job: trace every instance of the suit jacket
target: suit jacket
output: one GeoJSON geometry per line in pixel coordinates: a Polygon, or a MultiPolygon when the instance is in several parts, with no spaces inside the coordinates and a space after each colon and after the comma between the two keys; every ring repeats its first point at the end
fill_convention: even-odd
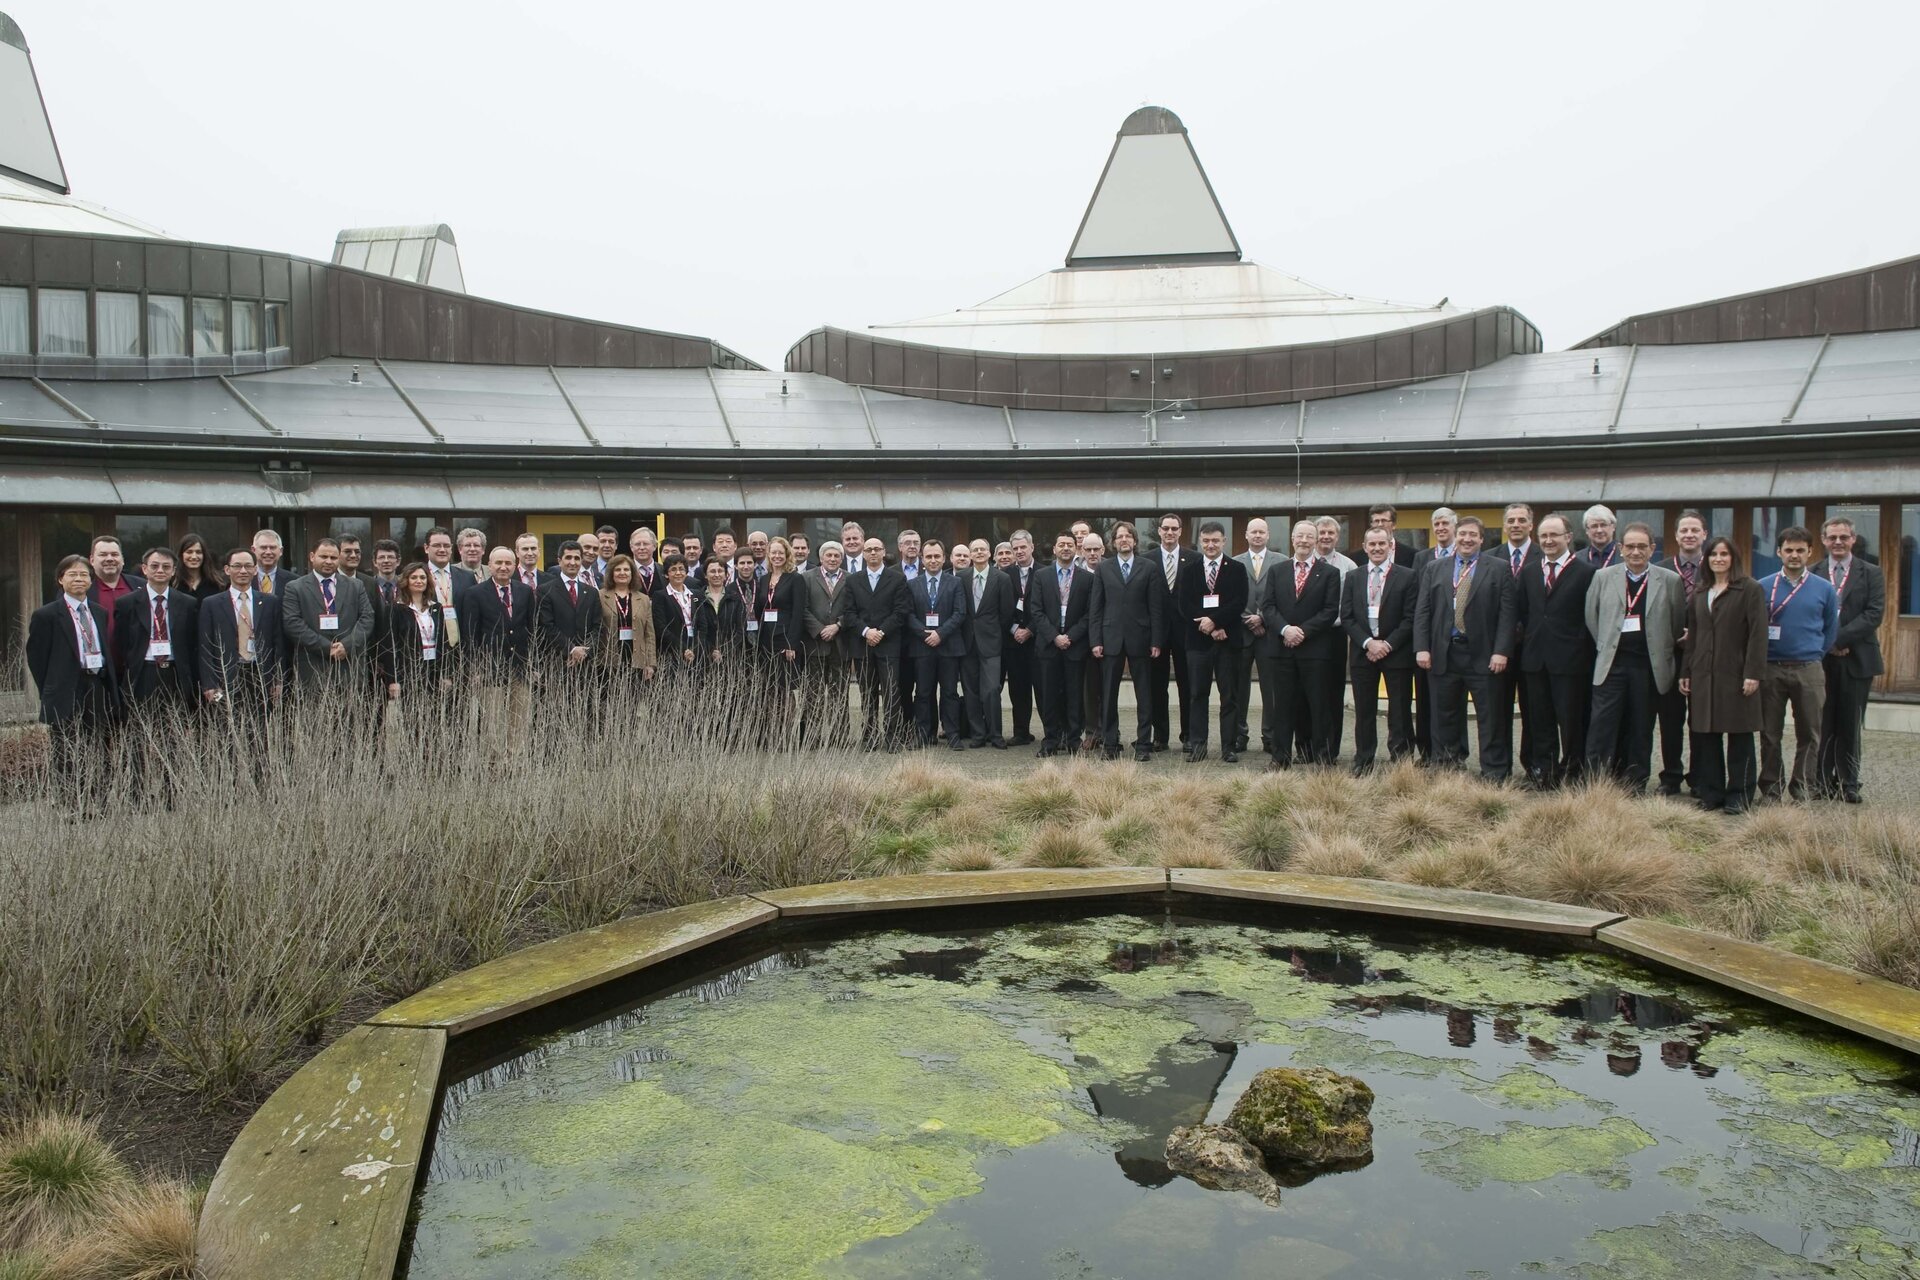
{"type": "Polygon", "coordinates": [[[863,564],[852,572],[846,587],[848,594],[844,624],[854,633],[853,651],[856,655],[874,659],[897,658],[902,650],[902,630],[908,620],[911,609],[906,580],[898,565],[883,566],[875,583],[869,586],[867,567],[863,564]],[[885,638],[869,647],[862,637],[867,629],[882,631],[885,638]]]}
{"type": "Polygon", "coordinates": [[[1020,577],[1022,570],[1018,564],[1004,571],[1007,577],[1012,597],[1012,611],[1007,630],[1008,640],[1017,648],[1030,653],[1035,640],[1031,634],[1023,641],[1015,639],[1012,633],[1017,629],[1026,629],[1031,633],[1033,627],[1030,600],[1033,576],[1042,567],[1036,563],[1026,567],[1027,581],[1023,584],[1020,577]]]}
{"type": "Polygon", "coordinates": [[[973,602],[973,589],[977,570],[971,568],[959,576],[969,602],[971,624],[967,651],[976,657],[993,658],[1001,656],[1003,647],[1012,643],[1010,632],[1019,616],[1015,611],[1016,578],[995,566],[989,565],[978,605],[973,602]]]}
{"type": "Polygon", "coordinates": [[[805,600],[804,620],[809,656],[849,661],[855,656],[854,647],[858,640],[844,624],[850,593],[851,573],[843,568],[835,585],[830,590],[823,571],[817,570],[804,576],[805,600]],[[838,623],[842,627],[831,640],[821,640],[820,634],[824,627],[838,623]]]}
{"type": "Polygon", "coordinates": [[[967,654],[967,643],[972,631],[971,591],[958,575],[943,569],[940,576],[940,588],[937,600],[929,607],[929,574],[923,572],[907,584],[910,605],[905,632],[908,652],[916,654],[932,651],[938,656],[961,658],[967,654]],[[929,629],[925,625],[925,616],[931,612],[939,619],[940,644],[929,647],[924,638],[929,629]]]}
{"type": "Polygon", "coordinates": [[[1211,594],[1219,595],[1219,607],[1207,608],[1203,604],[1209,592],[1204,557],[1196,552],[1190,560],[1185,560],[1179,572],[1174,595],[1177,610],[1170,625],[1170,633],[1181,636],[1186,647],[1221,644],[1234,645],[1244,629],[1243,616],[1249,611],[1250,579],[1245,566],[1230,558],[1223,558],[1211,594]],[[1195,621],[1202,616],[1210,617],[1215,631],[1225,631],[1226,641],[1217,641],[1199,632],[1195,621]]]}
{"type": "Polygon", "coordinates": [[[1412,566],[1418,575],[1423,579],[1432,564],[1441,559],[1451,559],[1451,547],[1446,549],[1448,553],[1445,557],[1441,555],[1441,548],[1433,545],[1418,551],[1415,555],[1412,566]]]}
{"type": "Polygon", "coordinates": [[[1493,655],[1512,658],[1517,611],[1515,585],[1509,566],[1496,557],[1482,555],[1476,560],[1470,582],[1465,612],[1466,655],[1463,659],[1450,642],[1454,622],[1456,558],[1444,557],[1429,561],[1419,582],[1413,643],[1417,652],[1429,652],[1432,672],[1438,674],[1487,675],[1493,655]]]}
{"type": "Polygon", "coordinates": [[[1174,588],[1168,589],[1165,580],[1165,549],[1156,545],[1142,553],[1153,564],[1159,583],[1158,589],[1162,594],[1162,605],[1166,623],[1166,638],[1169,645],[1184,646],[1187,637],[1193,630],[1190,618],[1184,617],[1179,602],[1179,584],[1189,565],[1201,559],[1198,551],[1183,546],[1177,549],[1178,564],[1174,588]]]}
{"type": "Polygon", "coordinates": [[[1552,593],[1548,593],[1543,559],[1525,568],[1519,581],[1518,614],[1523,637],[1520,666],[1523,671],[1590,678],[1596,651],[1586,621],[1586,601],[1596,571],[1588,560],[1573,553],[1555,578],[1552,593]]]}
{"type": "MultiPolygon", "coordinates": [[[[632,645],[626,664],[631,671],[656,667],[658,660],[659,645],[655,630],[653,598],[636,587],[630,591],[628,626],[632,632],[632,645]]],[[[617,598],[610,589],[603,589],[600,596],[601,614],[598,645],[595,656],[602,666],[616,670],[621,665],[620,626],[617,598]]]]}
{"type": "Polygon", "coordinates": [[[535,603],[535,623],[532,645],[536,655],[559,667],[573,647],[584,646],[591,649],[600,629],[601,613],[598,591],[584,571],[577,580],[577,600],[570,596],[565,579],[557,575],[543,583],[535,603]]]}
{"type": "Polygon", "coordinates": [[[1167,647],[1167,593],[1163,578],[1156,583],[1155,575],[1161,564],[1137,552],[1132,558],[1130,575],[1123,579],[1118,555],[1105,557],[1095,571],[1091,613],[1090,644],[1101,647],[1105,657],[1123,656],[1134,659],[1149,659],[1152,649],[1167,647]]]}
{"type": "Polygon", "coordinates": [[[201,690],[226,690],[244,679],[258,680],[263,688],[274,688],[283,682],[284,664],[280,623],[283,597],[263,595],[257,588],[250,588],[256,660],[246,664],[240,651],[232,592],[223,591],[202,601],[198,621],[199,657],[197,666],[201,690]]]}
{"type": "Polygon", "coordinates": [[[1083,568],[1072,567],[1065,607],[1064,624],[1057,561],[1034,568],[1029,577],[1028,609],[1036,650],[1056,649],[1055,638],[1064,633],[1071,641],[1064,654],[1070,659],[1084,659],[1090,651],[1089,631],[1095,574],[1083,568]]]}
{"type": "Polygon", "coordinates": [[[1740,691],[1743,680],[1763,681],[1767,663],[1767,622],[1765,597],[1754,578],[1743,578],[1728,587],[1715,602],[1710,598],[1710,581],[1703,578],[1688,607],[1688,628],[1691,634],[1682,659],[1681,675],[1691,680],[1688,702],[1689,729],[1697,733],[1753,733],[1763,730],[1763,703],[1758,693],[1748,696],[1740,691]]]}
{"type": "MultiPolygon", "coordinates": [[[[115,662],[127,693],[138,702],[153,696],[160,686],[160,668],[145,659],[153,631],[152,595],[144,582],[138,591],[119,600],[116,605],[115,662]]],[[[173,656],[168,660],[190,705],[197,699],[198,624],[199,604],[192,596],[170,588],[166,596],[166,623],[173,656]]]]}
{"type": "MultiPolygon", "coordinates": [[[[1833,647],[1849,649],[1848,655],[1831,659],[1850,675],[1870,678],[1884,674],[1884,665],[1878,632],[1885,614],[1886,592],[1884,570],[1856,555],[1852,556],[1840,595],[1840,628],[1833,647]]],[[[1831,559],[1824,557],[1812,566],[1812,572],[1831,581],[1831,559]]]]}
{"type": "Polygon", "coordinates": [[[432,620],[432,632],[435,639],[435,658],[429,663],[424,656],[424,643],[418,622],[410,606],[398,605],[389,610],[387,646],[389,651],[383,663],[383,676],[390,682],[411,688],[435,679],[450,678],[452,650],[448,647],[443,607],[429,594],[428,614],[432,620]]]}
{"type": "MultiPolygon", "coordinates": [[[[687,636],[688,616],[682,613],[679,604],[664,586],[652,597],[654,614],[654,630],[662,665],[677,669],[683,667],[683,653],[691,649],[698,653],[699,638],[687,636]]],[[[697,614],[699,592],[689,590],[689,596],[697,614]]]]}
{"type": "MultiPolygon", "coordinates": [[[[65,592],[30,616],[26,646],[28,666],[40,695],[40,720],[50,725],[61,725],[82,712],[89,691],[82,674],[87,671],[65,592]]],[[[108,639],[107,612],[89,599],[85,604],[91,615],[103,662],[98,675],[110,700],[117,703],[119,695],[116,665],[108,639]]]]}
{"type": "MultiPolygon", "coordinates": [[[[1683,585],[1678,574],[1653,564],[1647,570],[1646,593],[1640,604],[1642,626],[1657,689],[1664,693],[1672,688],[1679,672],[1675,649],[1687,623],[1683,585]]],[[[1597,649],[1593,681],[1596,686],[1606,680],[1619,644],[1621,624],[1626,615],[1627,569],[1623,561],[1596,572],[1586,600],[1586,622],[1597,649]]]]}
{"type": "Polygon", "coordinates": [[[335,574],[335,609],[337,630],[322,630],[323,600],[319,578],[311,574],[291,581],[284,588],[280,611],[280,623],[294,681],[306,686],[352,674],[356,680],[364,675],[364,665],[372,648],[374,610],[360,582],[344,574],[335,574]],[[344,643],[348,657],[344,663],[334,663],[327,655],[334,642],[344,643]]]}
{"type": "Polygon", "coordinates": [[[1351,668],[1404,669],[1415,666],[1415,651],[1412,643],[1418,591],[1417,575],[1409,565],[1395,565],[1387,570],[1381,588],[1376,637],[1368,615],[1369,582],[1372,566],[1368,561],[1346,576],[1343,586],[1342,624],[1351,643],[1350,664],[1351,668]],[[1365,642],[1375,638],[1386,641],[1392,650],[1380,663],[1374,664],[1366,657],[1365,642]]]}
{"type": "Polygon", "coordinates": [[[468,588],[460,597],[456,606],[463,625],[463,663],[477,664],[483,678],[494,684],[525,677],[532,638],[537,622],[537,604],[535,596],[517,576],[509,584],[511,615],[502,605],[492,579],[468,588]]]}
{"type": "MultiPolygon", "coordinates": [[[[1290,563],[1291,557],[1288,553],[1269,547],[1262,560],[1261,575],[1256,578],[1254,557],[1251,551],[1243,552],[1233,558],[1246,567],[1249,579],[1249,597],[1247,613],[1259,614],[1265,589],[1265,579],[1276,568],[1290,563]]],[[[1262,656],[1269,656],[1278,649],[1279,642],[1269,633],[1257,635],[1249,628],[1244,628],[1232,643],[1236,649],[1254,648],[1262,656]]]]}
{"type": "Polygon", "coordinates": [[[1290,559],[1267,566],[1256,605],[1266,631],[1260,648],[1261,656],[1269,658],[1288,658],[1295,661],[1335,660],[1341,656],[1342,634],[1338,626],[1342,575],[1336,567],[1324,560],[1311,560],[1302,589],[1296,594],[1294,562],[1290,559]],[[1288,649],[1281,636],[1285,626],[1300,626],[1306,637],[1300,645],[1288,649]]]}

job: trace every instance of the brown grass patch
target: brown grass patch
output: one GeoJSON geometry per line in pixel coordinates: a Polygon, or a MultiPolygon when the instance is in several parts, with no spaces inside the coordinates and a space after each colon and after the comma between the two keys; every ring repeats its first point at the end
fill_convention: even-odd
{"type": "Polygon", "coordinates": [[[1688,903],[1693,881],[1685,858],[1662,839],[1642,831],[1636,834],[1613,827],[1598,813],[1558,835],[1520,862],[1520,883],[1527,896],[1631,915],[1654,916],[1682,910],[1688,903]]]}
{"type": "Polygon", "coordinates": [[[1437,790],[1425,794],[1392,799],[1364,815],[1365,831],[1389,853],[1399,854],[1446,844],[1453,840],[1465,838],[1478,824],[1473,813],[1450,803],[1444,791],[1437,790]]]}
{"type": "Polygon", "coordinates": [[[1024,865],[1043,868],[1083,868],[1101,865],[1104,860],[1104,850],[1096,833],[1083,824],[1047,823],[1036,831],[1028,842],[1021,859],[1024,865]]]}
{"type": "Polygon", "coordinates": [[[974,843],[964,843],[943,849],[934,857],[934,866],[941,871],[984,871],[996,869],[1002,865],[996,850],[989,845],[974,843]]]}
{"type": "Polygon", "coordinates": [[[181,1183],[161,1182],[122,1189],[109,1198],[96,1221],[53,1259],[52,1274],[62,1280],[204,1280],[206,1274],[197,1263],[196,1232],[200,1196],[181,1183]]]}
{"type": "Polygon", "coordinates": [[[1367,842],[1350,832],[1315,824],[1302,830],[1293,852],[1290,869],[1300,873],[1353,878],[1384,878],[1385,862],[1367,842]]]}
{"type": "Polygon", "coordinates": [[[1391,878],[1402,882],[1440,888],[1457,888],[1491,893],[1512,894],[1519,890],[1522,876],[1502,845],[1491,841],[1463,840],[1416,850],[1394,863],[1389,872],[1391,878]]]}
{"type": "Polygon", "coordinates": [[[0,1132],[0,1248],[57,1247],[132,1184],[129,1169],[101,1135],[96,1120],[41,1111],[10,1121],[0,1132]]]}

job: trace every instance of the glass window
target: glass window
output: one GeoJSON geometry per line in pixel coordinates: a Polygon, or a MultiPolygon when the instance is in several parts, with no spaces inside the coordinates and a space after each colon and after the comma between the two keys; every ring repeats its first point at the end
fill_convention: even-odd
{"type": "Polygon", "coordinates": [[[1698,510],[1705,520],[1708,540],[1718,537],[1734,538],[1735,534],[1735,522],[1734,509],[1730,507],[1711,507],[1698,510]]]}
{"type": "Polygon", "coordinates": [[[194,298],[192,303],[193,325],[193,354],[197,356],[218,356],[227,354],[227,308],[220,299],[194,298]]]}
{"type": "Polygon", "coordinates": [[[377,241],[369,244],[365,269],[371,272],[384,275],[391,274],[397,241],[377,241]]]}
{"type": "Polygon", "coordinates": [[[180,296],[150,295],[146,298],[147,345],[151,356],[182,356],[186,354],[186,300],[180,296]]]}
{"type": "Polygon", "coordinates": [[[418,281],[420,277],[420,270],[425,241],[421,239],[408,239],[397,242],[392,274],[396,278],[411,281],[418,281]]]}
{"type": "Polygon", "coordinates": [[[67,513],[42,512],[40,516],[42,599],[53,600],[59,589],[55,581],[55,571],[58,563],[68,555],[87,555],[90,550],[93,533],[93,518],[88,512],[67,513]]]}
{"type": "Polygon", "coordinates": [[[27,289],[19,287],[0,288],[0,354],[29,354],[31,349],[27,289]]]}
{"type": "Polygon", "coordinates": [[[264,345],[269,351],[290,346],[287,324],[288,304],[281,302],[266,302],[264,308],[264,345]]]}
{"type": "Polygon", "coordinates": [[[100,356],[138,357],[143,354],[140,327],[140,301],[137,294],[127,293],[101,292],[96,297],[95,325],[96,329],[96,354],[100,356]]]}
{"type": "Polygon", "coordinates": [[[1899,559],[1898,608],[1900,616],[1920,616],[1920,505],[1908,504],[1901,508],[1901,535],[1899,559]]]}
{"type": "Polygon", "coordinates": [[[231,305],[232,315],[232,351],[237,352],[256,352],[261,350],[260,324],[260,304],[252,301],[234,300],[231,305]]]}
{"type": "Polygon", "coordinates": [[[116,515],[115,534],[120,540],[126,563],[126,573],[136,579],[143,576],[140,564],[145,552],[155,547],[167,547],[171,545],[168,538],[168,517],[163,513],[135,513],[123,512],[116,515]]]}
{"type": "Polygon", "coordinates": [[[256,522],[229,515],[194,514],[188,520],[188,531],[199,535],[207,542],[212,562],[217,566],[223,566],[227,552],[240,545],[249,544],[256,522]]]}
{"type": "Polygon", "coordinates": [[[1643,509],[1620,509],[1616,511],[1617,521],[1615,532],[1616,541],[1630,523],[1645,523],[1653,532],[1653,558],[1657,561],[1666,554],[1665,541],[1665,509],[1647,508],[1643,509]]]}
{"type": "Polygon", "coordinates": [[[458,251],[454,245],[443,241],[438,241],[429,256],[429,267],[427,283],[433,287],[461,292],[465,291],[464,281],[459,261],[458,251]]]}
{"type": "Polygon", "coordinates": [[[766,533],[769,537],[786,536],[789,522],[783,517],[771,516],[748,516],[735,525],[736,530],[743,542],[748,532],[756,530],[766,533]]]}
{"type": "MultiPolygon", "coordinates": [[[[1846,519],[1852,522],[1856,539],[1852,553],[1872,563],[1880,564],[1880,507],[1876,504],[1839,504],[1826,508],[1825,520],[1846,519]]],[[[1813,531],[1818,544],[1813,549],[1816,556],[1824,554],[1824,528],[1813,531]]]]}
{"type": "Polygon", "coordinates": [[[339,265],[355,269],[365,269],[369,245],[363,241],[356,241],[340,245],[339,265]]]}
{"type": "MultiPolygon", "coordinates": [[[[424,558],[424,544],[428,532],[441,522],[438,516],[426,516],[404,517],[389,517],[382,523],[386,532],[380,535],[393,541],[399,545],[403,562],[424,558]]],[[[371,551],[369,547],[367,554],[370,563],[371,551]]]]}
{"type": "Polygon", "coordinates": [[[44,355],[88,355],[87,297],[85,291],[41,288],[39,292],[39,352],[44,355]]]}
{"type": "MultiPolygon", "coordinates": [[[[1751,575],[1757,578],[1779,572],[1781,562],[1775,553],[1776,539],[1783,529],[1804,524],[1805,512],[1804,506],[1757,506],[1753,508],[1752,525],[1752,558],[1751,575]]],[[[1815,550],[1819,546],[1815,538],[1815,550]]]]}

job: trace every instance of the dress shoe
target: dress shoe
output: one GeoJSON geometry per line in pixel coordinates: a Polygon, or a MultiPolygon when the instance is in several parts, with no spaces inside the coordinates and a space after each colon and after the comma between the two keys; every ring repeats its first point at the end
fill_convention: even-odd
{"type": "Polygon", "coordinates": [[[1735,816],[1744,815],[1747,811],[1747,803],[1743,796],[1735,794],[1727,797],[1723,806],[1723,810],[1726,814],[1735,816]]]}
{"type": "Polygon", "coordinates": [[[1863,804],[1863,796],[1861,792],[1857,790],[1849,790],[1842,793],[1843,802],[1849,805],[1858,805],[1863,804]]]}
{"type": "Polygon", "coordinates": [[[1151,750],[1156,753],[1168,750],[1168,743],[1161,741],[1157,741],[1152,744],[1151,750]]]}
{"type": "Polygon", "coordinates": [[[1239,762],[1240,758],[1238,751],[1234,750],[1223,750],[1221,754],[1220,758],[1223,763],[1233,764],[1239,762]]]}
{"type": "Polygon", "coordinates": [[[969,744],[964,739],[949,739],[949,746],[952,751],[962,751],[966,750],[969,744]]]}
{"type": "Polygon", "coordinates": [[[988,740],[981,738],[965,739],[966,746],[970,749],[984,749],[989,745],[988,740]]]}
{"type": "Polygon", "coordinates": [[[1264,767],[1264,772],[1271,773],[1279,773],[1288,771],[1290,767],[1289,762],[1279,759],[1270,759],[1264,767]]]}
{"type": "Polygon", "coordinates": [[[1369,775],[1373,770],[1374,766],[1371,760],[1362,760],[1353,762],[1350,772],[1353,777],[1363,777],[1369,775]]]}
{"type": "Polygon", "coordinates": [[[1009,740],[1009,746],[1018,747],[1033,744],[1036,740],[1034,736],[1030,734],[1018,734],[1009,740]]]}
{"type": "Polygon", "coordinates": [[[996,737],[990,740],[987,745],[996,750],[1004,750],[1009,748],[1009,741],[1003,738],[996,737]]]}
{"type": "Polygon", "coordinates": [[[1152,753],[1151,749],[1145,748],[1135,749],[1134,756],[1135,761],[1141,763],[1150,763],[1152,758],[1152,753]]]}
{"type": "Polygon", "coordinates": [[[1679,785],[1661,784],[1657,793],[1662,797],[1677,798],[1680,794],[1680,789],[1679,785]]]}
{"type": "Polygon", "coordinates": [[[1057,754],[1056,748],[1050,745],[1043,745],[1035,752],[1036,758],[1050,758],[1057,754]]]}

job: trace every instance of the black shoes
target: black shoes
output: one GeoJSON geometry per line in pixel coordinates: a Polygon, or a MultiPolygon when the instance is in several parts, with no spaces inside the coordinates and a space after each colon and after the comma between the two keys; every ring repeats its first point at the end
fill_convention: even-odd
{"type": "Polygon", "coordinates": [[[1152,758],[1152,750],[1149,748],[1136,748],[1134,752],[1134,758],[1136,762],[1143,763],[1150,763],[1152,758]]]}
{"type": "Polygon", "coordinates": [[[954,751],[963,751],[967,749],[970,744],[966,740],[957,738],[948,740],[950,749],[954,751]]]}
{"type": "Polygon", "coordinates": [[[1034,736],[1030,734],[1018,734],[1010,740],[1008,745],[1018,747],[1033,744],[1036,740],[1034,736]]]}
{"type": "Polygon", "coordinates": [[[1230,764],[1238,763],[1240,758],[1237,750],[1223,750],[1220,757],[1222,762],[1230,764]]]}
{"type": "Polygon", "coordinates": [[[1195,763],[1206,759],[1208,752],[1207,745],[1203,744],[1192,744],[1187,747],[1185,755],[1185,763],[1195,763]]]}
{"type": "Polygon", "coordinates": [[[1375,769],[1372,760],[1357,760],[1352,765],[1350,770],[1351,776],[1358,778],[1369,775],[1375,769]]]}
{"type": "Polygon", "coordinates": [[[1035,752],[1036,758],[1047,758],[1054,757],[1057,753],[1056,748],[1050,745],[1043,745],[1035,752]]]}

